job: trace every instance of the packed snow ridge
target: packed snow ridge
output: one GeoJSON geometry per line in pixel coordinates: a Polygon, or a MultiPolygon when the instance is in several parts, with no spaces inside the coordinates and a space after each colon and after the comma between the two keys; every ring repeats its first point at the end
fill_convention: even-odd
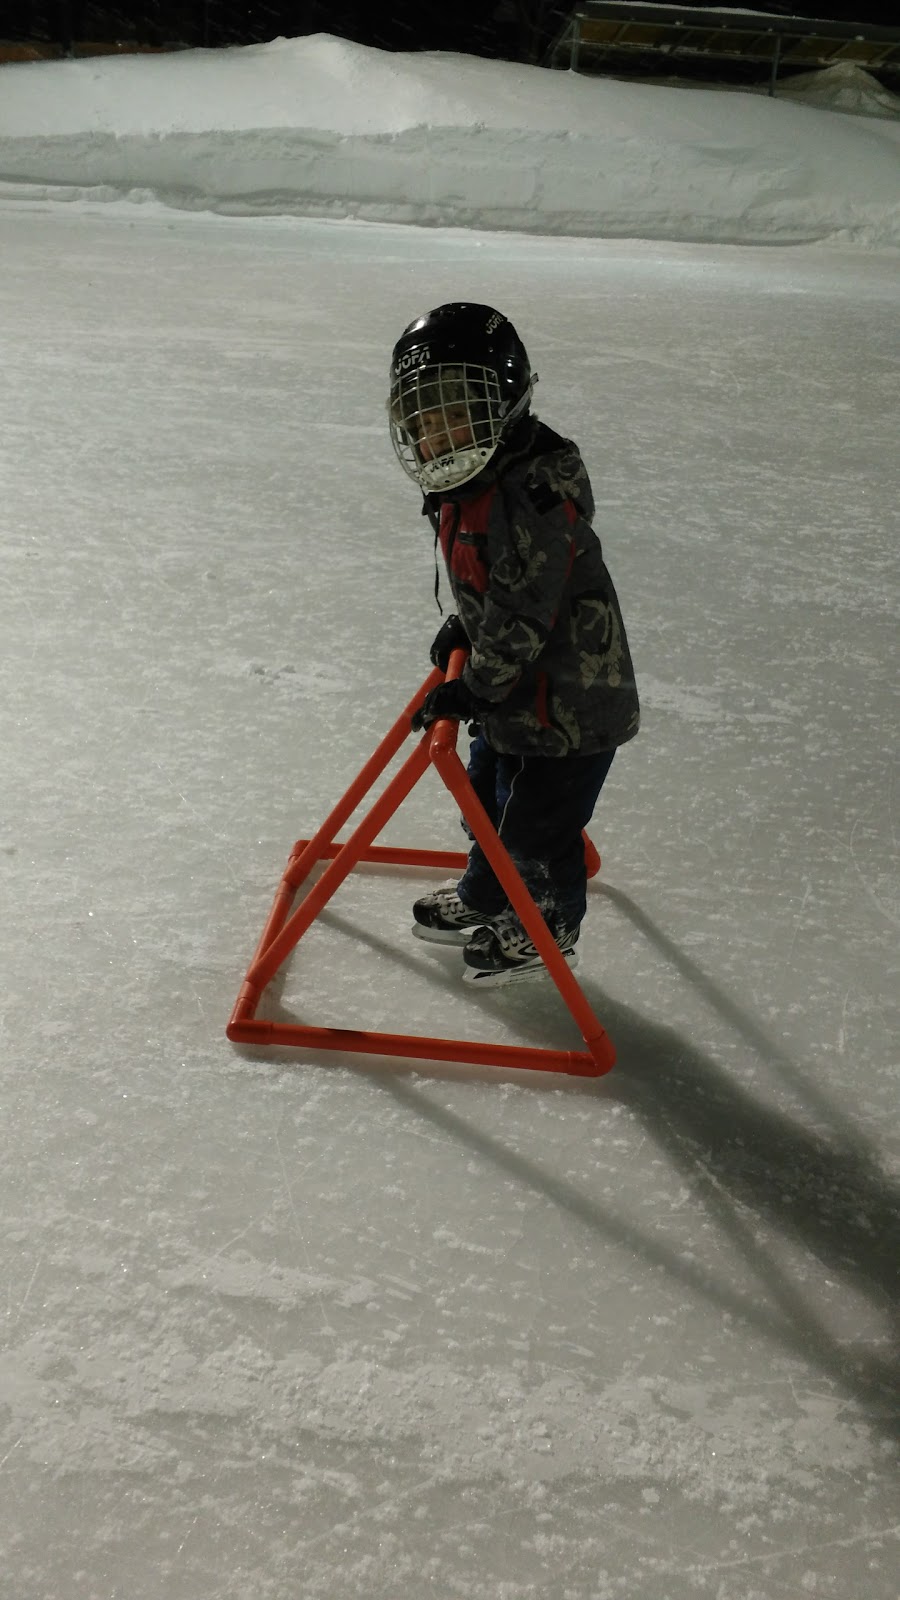
{"type": "Polygon", "coordinates": [[[228,50],[4,66],[0,102],[0,184],[25,197],[157,200],[172,207],[245,215],[306,215],[555,234],[745,243],[833,241],[876,247],[900,246],[900,101],[855,66],[791,79],[775,99],[754,92],[626,82],[442,53],[395,54],[320,35],[228,50]]]}

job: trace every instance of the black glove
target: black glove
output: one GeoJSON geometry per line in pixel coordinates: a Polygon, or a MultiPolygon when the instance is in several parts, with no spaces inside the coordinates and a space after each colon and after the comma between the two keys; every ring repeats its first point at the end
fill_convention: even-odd
{"type": "Polygon", "coordinates": [[[452,651],[456,649],[470,650],[470,640],[460,619],[456,614],[451,614],[447,618],[436,635],[429,652],[432,663],[446,673],[452,651]]]}
{"type": "Polygon", "coordinates": [[[413,731],[419,731],[429,727],[440,718],[450,718],[461,721],[476,720],[489,709],[488,704],[475,697],[460,678],[439,685],[428,693],[422,705],[411,719],[413,731]]]}

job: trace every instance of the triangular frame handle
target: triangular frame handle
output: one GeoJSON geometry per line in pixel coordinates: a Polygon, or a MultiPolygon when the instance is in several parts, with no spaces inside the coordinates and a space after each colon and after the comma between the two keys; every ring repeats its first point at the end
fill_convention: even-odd
{"type": "MultiPolygon", "coordinates": [[[[600,1076],[615,1063],[615,1048],[594,1013],[473,788],[457,752],[458,722],[442,718],[427,731],[345,843],[335,843],[336,837],[411,733],[411,717],[444,674],[437,668],[426,679],[313,838],[295,843],[227,1028],[227,1037],[235,1043],[300,1046],[310,1048],[600,1076]],[[361,860],[463,869],[467,857],[463,853],[379,848],[373,842],[429,767],[433,766],[455,800],[581,1032],[587,1052],[526,1048],[423,1036],[318,1027],[256,1018],[263,992],[350,872],[361,860]],[[326,859],[330,863],[294,911],[297,892],[315,866],[326,859]]],[[[458,678],[466,661],[465,651],[455,651],[451,657],[446,679],[458,678]]],[[[585,846],[590,876],[600,867],[596,851],[585,835],[585,846]]]]}

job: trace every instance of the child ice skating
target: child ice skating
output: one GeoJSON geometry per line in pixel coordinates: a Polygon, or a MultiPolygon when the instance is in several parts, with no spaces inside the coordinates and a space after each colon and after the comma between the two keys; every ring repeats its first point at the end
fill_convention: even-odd
{"type": "MultiPolygon", "coordinates": [[[[501,312],[480,304],[452,303],[431,311],[408,326],[393,350],[389,408],[392,439],[400,464],[425,494],[424,508],[440,544],[458,614],[446,620],[432,644],[431,659],[445,671],[454,647],[470,651],[462,677],[432,689],[413,722],[420,729],[445,716],[479,724],[469,759],[469,778],[561,950],[572,963],[586,906],[586,874],[582,836],[618,748],[638,732],[639,710],[633,668],[618,600],[592,522],[595,500],[577,445],[552,431],[530,411],[535,376],[514,326],[501,312]]],[[[467,979],[482,984],[500,984],[543,970],[543,964],[476,841],[461,880],[416,900],[414,932],[424,939],[462,944],[467,979]]]]}

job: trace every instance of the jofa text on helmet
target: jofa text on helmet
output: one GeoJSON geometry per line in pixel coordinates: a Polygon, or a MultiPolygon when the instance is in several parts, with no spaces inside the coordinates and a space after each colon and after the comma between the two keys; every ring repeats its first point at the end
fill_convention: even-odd
{"type": "Polygon", "coordinates": [[[426,346],[412,349],[399,358],[395,363],[394,370],[396,375],[400,375],[415,367],[420,367],[430,362],[430,347],[426,346]]]}

